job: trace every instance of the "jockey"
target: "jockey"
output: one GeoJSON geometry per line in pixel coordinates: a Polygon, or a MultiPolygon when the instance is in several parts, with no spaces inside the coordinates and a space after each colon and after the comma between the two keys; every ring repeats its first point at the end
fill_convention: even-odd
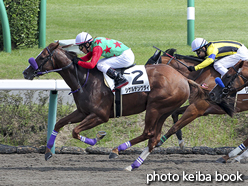
{"type": "Polygon", "coordinates": [[[127,79],[114,69],[116,68],[122,68],[130,66],[134,63],[135,58],[132,50],[125,45],[121,42],[116,40],[103,37],[97,37],[93,39],[91,35],[85,32],[80,32],[76,37],[76,41],[74,42],[78,45],[80,50],[86,54],[86,55],[80,58],[81,59],[76,59],[76,63],[82,67],[89,69],[93,69],[97,65],[97,69],[104,73],[106,73],[110,78],[115,80],[115,89],[119,89],[124,86],[128,84],[127,79]],[[101,55],[105,58],[100,59],[101,55]],[[87,63],[90,59],[92,60],[87,63]]]}
{"type": "Polygon", "coordinates": [[[191,45],[192,49],[192,51],[196,53],[199,58],[205,59],[203,62],[195,66],[189,66],[188,69],[190,71],[196,71],[206,67],[213,63],[215,63],[213,65],[216,71],[218,71],[221,75],[221,77],[227,72],[229,67],[234,66],[240,59],[244,60],[248,60],[248,50],[242,43],[235,41],[228,40],[224,40],[208,42],[205,39],[201,38],[198,38],[194,39],[191,45]],[[206,59],[204,58],[207,57],[206,59]]]}

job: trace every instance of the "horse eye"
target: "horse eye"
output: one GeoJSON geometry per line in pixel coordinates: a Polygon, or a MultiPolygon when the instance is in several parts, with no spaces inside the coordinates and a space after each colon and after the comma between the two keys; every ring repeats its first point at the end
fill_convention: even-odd
{"type": "Polygon", "coordinates": [[[226,78],[230,78],[232,76],[228,74],[227,73],[226,78]]]}

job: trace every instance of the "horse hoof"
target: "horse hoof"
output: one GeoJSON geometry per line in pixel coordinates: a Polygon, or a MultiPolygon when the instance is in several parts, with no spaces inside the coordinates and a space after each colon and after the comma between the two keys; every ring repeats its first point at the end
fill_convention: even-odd
{"type": "Polygon", "coordinates": [[[100,131],[96,134],[96,138],[98,142],[99,141],[105,137],[106,133],[105,131],[100,131]]]}
{"type": "Polygon", "coordinates": [[[226,160],[222,157],[218,159],[215,161],[218,163],[226,163],[226,160]]]}
{"type": "Polygon", "coordinates": [[[179,146],[181,150],[184,150],[185,145],[184,144],[184,140],[182,140],[179,142],[179,146]]]}
{"type": "Polygon", "coordinates": [[[46,161],[50,159],[52,157],[52,153],[50,152],[49,152],[45,154],[45,159],[46,161]]]}
{"type": "Polygon", "coordinates": [[[118,154],[111,152],[109,155],[109,159],[114,159],[118,157],[118,154]]]}
{"type": "Polygon", "coordinates": [[[161,141],[159,142],[158,143],[155,147],[159,147],[164,143],[161,141]]]}
{"type": "Polygon", "coordinates": [[[232,160],[231,163],[240,163],[240,161],[239,160],[235,158],[235,159],[232,160]]]}
{"type": "Polygon", "coordinates": [[[123,170],[129,171],[132,171],[132,169],[131,165],[127,167],[123,170]]]}

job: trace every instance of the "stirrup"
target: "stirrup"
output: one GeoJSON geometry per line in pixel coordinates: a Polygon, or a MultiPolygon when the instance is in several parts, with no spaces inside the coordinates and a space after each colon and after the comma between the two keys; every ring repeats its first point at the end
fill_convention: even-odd
{"type": "Polygon", "coordinates": [[[126,86],[129,82],[126,80],[127,81],[115,87],[115,89],[120,89],[124,86],[126,86]]]}

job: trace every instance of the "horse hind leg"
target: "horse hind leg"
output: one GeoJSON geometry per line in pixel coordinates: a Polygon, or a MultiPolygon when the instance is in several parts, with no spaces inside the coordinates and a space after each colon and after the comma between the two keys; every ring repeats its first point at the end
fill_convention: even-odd
{"type": "Polygon", "coordinates": [[[234,158],[234,161],[233,159],[231,163],[233,163],[237,162],[242,163],[242,161],[245,161],[245,163],[248,156],[248,150],[245,151],[240,155],[234,158]]]}
{"type": "Polygon", "coordinates": [[[131,171],[140,167],[141,165],[152,151],[155,147],[156,145],[160,140],[161,132],[163,124],[166,119],[170,114],[164,114],[158,121],[157,123],[156,121],[156,126],[154,126],[154,130],[155,132],[154,136],[149,139],[148,144],[148,145],[137,159],[129,166],[124,169],[124,170],[131,171]]]}
{"type": "Polygon", "coordinates": [[[140,155],[133,163],[133,164],[130,165],[123,170],[131,171],[136,168],[140,167],[140,166],[144,161],[150,153],[149,151],[149,147],[146,147],[140,155]]]}
{"type": "Polygon", "coordinates": [[[164,120],[160,120],[159,124],[158,125],[156,131],[156,135],[155,133],[154,137],[150,138],[148,142],[148,146],[147,146],[136,160],[130,165],[123,170],[131,171],[140,167],[148,156],[152,151],[157,143],[160,141],[160,138],[163,122],[164,124],[164,120]]]}
{"type": "Polygon", "coordinates": [[[113,149],[112,150],[109,156],[109,159],[117,158],[119,154],[120,151],[123,151],[135,144],[139,143],[148,139],[155,135],[155,128],[154,126],[157,121],[159,115],[158,111],[155,115],[155,113],[151,114],[148,110],[146,113],[145,120],[145,127],[143,132],[142,135],[139,136],[133,139],[118,146],[113,149]]]}
{"type": "MultiPolygon", "coordinates": [[[[236,148],[230,152],[229,153],[229,154],[222,157],[216,160],[217,163],[226,163],[228,159],[229,159],[236,156],[237,155],[241,152],[246,149],[248,140],[247,138],[243,143],[236,148]]],[[[240,162],[240,160],[241,160],[243,156],[239,156],[241,157],[236,157],[236,160],[240,162]]],[[[235,158],[234,161],[232,162],[235,162],[235,158]]]]}
{"type": "Polygon", "coordinates": [[[144,131],[143,134],[139,136],[138,137],[126,142],[122,144],[117,147],[113,148],[110,154],[109,155],[109,159],[113,159],[118,157],[119,156],[119,152],[122,151],[126,150],[127,148],[131,147],[131,146],[143,141],[144,141],[149,138],[144,131]]]}

